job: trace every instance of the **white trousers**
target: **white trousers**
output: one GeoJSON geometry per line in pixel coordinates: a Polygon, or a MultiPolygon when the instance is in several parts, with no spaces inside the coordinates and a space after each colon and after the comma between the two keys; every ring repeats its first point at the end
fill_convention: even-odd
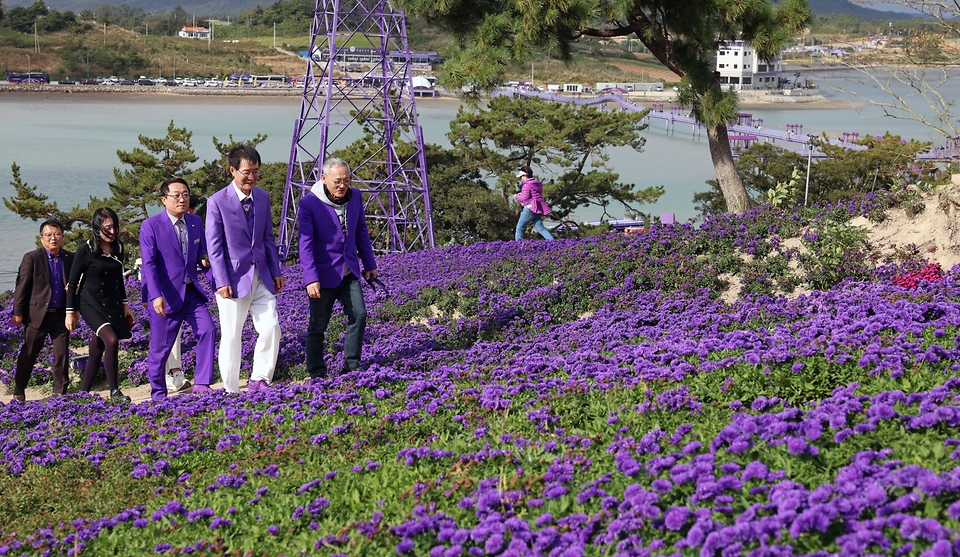
{"type": "Polygon", "coordinates": [[[181,339],[183,326],[181,324],[181,327],[166,363],[166,373],[169,374],[172,369],[182,369],[181,348],[181,339]]]}
{"type": "Polygon", "coordinates": [[[239,371],[241,362],[242,330],[248,314],[252,317],[254,327],[258,335],[253,357],[253,365],[250,380],[271,382],[279,352],[280,338],[280,328],[276,304],[276,296],[270,292],[261,280],[258,273],[255,271],[250,291],[245,297],[225,299],[217,295],[221,333],[218,361],[221,377],[227,392],[239,393],[239,371]]]}

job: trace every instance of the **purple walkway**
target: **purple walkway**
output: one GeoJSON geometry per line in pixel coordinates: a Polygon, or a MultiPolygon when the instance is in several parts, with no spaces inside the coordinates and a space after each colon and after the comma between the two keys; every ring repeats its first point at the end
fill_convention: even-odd
{"type": "MultiPolygon", "coordinates": [[[[775,144],[779,141],[782,147],[807,157],[809,140],[820,137],[802,133],[802,126],[789,126],[797,129],[784,131],[741,124],[731,124],[726,127],[732,143],[735,147],[748,147],[751,142],[763,139],[775,144]]],[[[647,110],[647,108],[620,95],[612,94],[604,94],[588,98],[576,98],[559,94],[521,91],[519,92],[494,92],[492,96],[516,96],[535,97],[554,102],[562,102],[580,105],[593,105],[611,103],[616,103],[624,110],[635,112],[647,110]]],[[[674,132],[677,124],[690,125],[692,137],[700,137],[703,125],[697,121],[680,106],[666,106],[662,103],[653,103],[647,116],[648,122],[652,120],[663,121],[666,131],[674,132]]],[[[960,148],[956,142],[951,146],[931,149],[917,154],[917,158],[921,160],[946,162],[960,160],[960,148]]],[[[856,134],[844,134],[845,138],[831,138],[827,141],[832,145],[840,146],[853,150],[867,150],[866,146],[855,143],[856,134]]],[[[825,154],[814,148],[812,158],[826,158],[825,154]]]]}

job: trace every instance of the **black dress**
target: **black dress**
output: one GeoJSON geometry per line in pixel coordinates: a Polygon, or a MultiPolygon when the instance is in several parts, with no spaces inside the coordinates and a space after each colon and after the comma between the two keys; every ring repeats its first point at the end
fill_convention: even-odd
{"type": "Polygon", "coordinates": [[[80,315],[87,324],[97,333],[104,324],[110,324],[119,339],[128,339],[132,336],[124,314],[124,305],[127,301],[126,291],[124,281],[123,254],[122,245],[117,254],[95,256],[91,244],[92,240],[88,240],[76,251],[67,288],[66,303],[67,311],[75,311],[78,306],[80,315]]]}

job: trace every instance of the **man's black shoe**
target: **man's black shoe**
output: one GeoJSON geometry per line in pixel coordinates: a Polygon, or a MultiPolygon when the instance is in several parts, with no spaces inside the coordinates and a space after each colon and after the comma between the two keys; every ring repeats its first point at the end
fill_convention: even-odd
{"type": "Polygon", "coordinates": [[[131,397],[124,395],[119,389],[115,389],[110,392],[110,399],[117,400],[124,402],[131,402],[131,397]]]}

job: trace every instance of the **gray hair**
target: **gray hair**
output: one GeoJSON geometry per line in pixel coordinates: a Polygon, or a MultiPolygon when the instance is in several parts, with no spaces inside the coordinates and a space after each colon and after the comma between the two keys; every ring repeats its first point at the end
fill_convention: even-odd
{"type": "Polygon", "coordinates": [[[324,164],[322,166],[322,174],[328,174],[330,170],[334,167],[346,167],[348,175],[351,170],[349,164],[342,159],[332,157],[325,160],[324,164]]]}

